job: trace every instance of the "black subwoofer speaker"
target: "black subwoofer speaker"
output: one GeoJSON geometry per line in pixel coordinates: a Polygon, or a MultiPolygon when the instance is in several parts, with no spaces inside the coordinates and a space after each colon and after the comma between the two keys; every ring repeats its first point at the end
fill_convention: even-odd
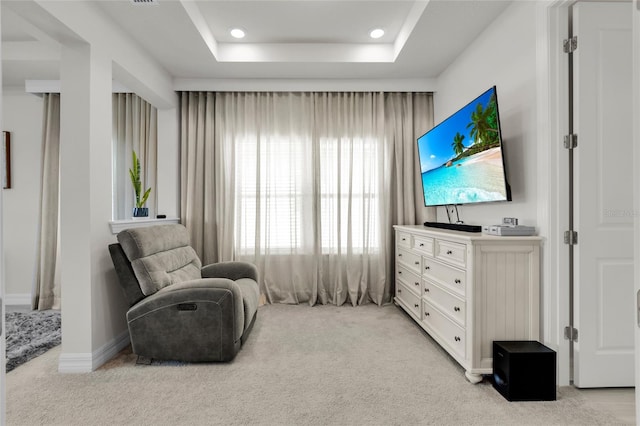
{"type": "Polygon", "coordinates": [[[493,387],[509,401],[547,401],[556,400],[556,352],[536,341],[493,341],[493,387]]]}

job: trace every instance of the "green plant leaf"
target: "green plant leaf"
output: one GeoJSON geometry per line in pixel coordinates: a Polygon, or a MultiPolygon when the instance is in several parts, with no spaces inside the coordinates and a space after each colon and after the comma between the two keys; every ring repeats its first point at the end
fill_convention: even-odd
{"type": "Polygon", "coordinates": [[[143,207],[147,200],[150,194],[151,190],[151,188],[148,188],[145,192],[140,202],[140,205],[137,207],[143,207]]]}
{"type": "Polygon", "coordinates": [[[141,165],[134,149],[132,152],[132,168],[129,169],[129,172],[135,194],[135,202],[137,208],[142,208],[146,202],[151,192],[151,188],[148,188],[141,197],[142,190],[141,175],[141,165]]]}

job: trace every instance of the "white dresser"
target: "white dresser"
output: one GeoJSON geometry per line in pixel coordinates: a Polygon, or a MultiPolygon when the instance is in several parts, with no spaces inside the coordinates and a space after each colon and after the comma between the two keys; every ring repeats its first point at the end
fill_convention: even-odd
{"type": "Polygon", "coordinates": [[[539,277],[540,237],[501,237],[482,234],[427,228],[421,225],[395,226],[396,284],[395,303],[401,307],[466,370],[466,378],[474,384],[482,380],[482,374],[492,374],[492,341],[497,340],[539,340],[539,277]]]}

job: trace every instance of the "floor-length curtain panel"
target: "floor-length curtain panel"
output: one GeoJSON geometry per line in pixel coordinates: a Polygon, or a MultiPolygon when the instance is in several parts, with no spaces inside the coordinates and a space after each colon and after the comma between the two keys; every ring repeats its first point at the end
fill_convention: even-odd
{"type": "Polygon", "coordinates": [[[316,127],[320,156],[322,260],[323,264],[319,300],[323,303],[341,304],[347,301],[355,305],[370,301],[379,304],[390,302],[393,281],[394,247],[392,224],[415,224],[416,145],[415,138],[433,126],[432,95],[428,93],[379,93],[332,93],[316,94],[316,127]]]}
{"type": "MultiPolygon", "coordinates": [[[[215,95],[210,92],[181,92],[181,220],[189,231],[192,246],[205,264],[219,261],[216,241],[219,225],[216,221],[214,207],[223,208],[215,202],[217,195],[214,179],[214,171],[219,167],[225,167],[224,163],[217,160],[214,156],[214,145],[215,95]]],[[[232,187],[233,183],[228,181],[228,185],[232,187]]]]}
{"type": "Polygon", "coordinates": [[[57,270],[59,217],[59,171],[60,123],[60,94],[43,94],[43,123],[40,202],[40,213],[37,252],[36,274],[32,302],[32,308],[37,310],[60,309],[60,287],[59,274],[57,270]]]}
{"type": "Polygon", "coordinates": [[[433,102],[431,93],[417,93],[413,94],[399,93],[386,93],[384,101],[386,138],[391,160],[389,164],[390,169],[387,175],[391,177],[388,181],[389,185],[388,194],[399,202],[395,203],[389,217],[391,224],[414,224],[423,205],[420,179],[421,174],[417,149],[417,138],[425,133],[433,127],[433,102]],[[413,193],[409,193],[408,189],[415,189],[413,193]]]}
{"type": "Polygon", "coordinates": [[[132,166],[132,154],[134,150],[140,162],[142,174],[141,179],[143,191],[147,188],[151,188],[151,193],[144,207],[149,207],[149,217],[155,217],[156,209],[157,177],[157,109],[134,93],[113,93],[112,112],[113,161],[113,219],[131,219],[135,205],[135,195],[128,171],[132,166]]]}
{"type": "MultiPolygon", "coordinates": [[[[385,198],[381,205],[387,209],[383,215],[384,226],[380,233],[382,258],[385,263],[386,278],[389,283],[394,281],[394,268],[395,262],[394,253],[395,241],[392,226],[396,224],[414,224],[423,222],[424,211],[419,158],[417,150],[417,138],[432,128],[434,124],[433,113],[433,97],[431,93],[386,93],[384,97],[385,143],[385,178],[383,194],[385,198]]],[[[385,299],[392,296],[385,293],[385,299]]]]}
{"type": "Polygon", "coordinates": [[[313,96],[308,93],[218,93],[216,103],[216,144],[218,179],[218,195],[225,195],[217,200],[218,221],[227,234],[219,238],[220,251],[233,245],[233,253],[226,252],[220,259],[227,260],[231,257],[251,261],[257,265],[260,273],[262,292],[266,294],[268,300],[289,303],[307,302],[315,299],[318,274],[318,252],[316,231],[317,203],[315,188],[317,181],[313,137],[313,96]]]}
{"type": "Polygon", "coordinates": [[[384,192],[384,98],[382,93],[330,93],[315,94],[316,140],[319,158],[318,178],[320,190],[319,234],[321,245],[321,255],[320,284],[318,294],[318,302],[340,305],[346,302],[356,305],[372,301],[378,304],[385,302],[385,289],[389,284],[386,280],[385,265],[380,246],[383,219],[387,209],[383,204],[384,192]]]}

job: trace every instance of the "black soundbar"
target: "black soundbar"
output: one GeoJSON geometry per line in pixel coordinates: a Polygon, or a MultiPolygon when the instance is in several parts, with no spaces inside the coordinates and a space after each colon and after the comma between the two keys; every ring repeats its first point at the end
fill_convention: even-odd
{"type": "Polygon", "coordinates": [[[478,225],[472,225],[457,223],[432,222],[424,222],[424,226],[429,227],[444,229],[460,231],[477,233],[482,231],[482,226],[478,225]]]}

